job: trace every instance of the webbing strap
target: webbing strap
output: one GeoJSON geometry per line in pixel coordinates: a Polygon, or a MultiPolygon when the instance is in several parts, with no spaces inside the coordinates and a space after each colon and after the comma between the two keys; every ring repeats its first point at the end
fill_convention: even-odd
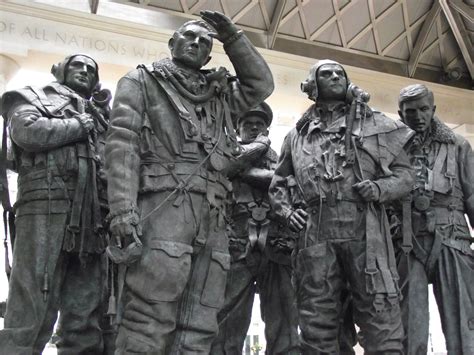
{"type": "Polygon", "coordinates": [[[155,68],[156,72],[160,75],[155,75],[149,71],[146,66],[140,66],[155,79],[165,92],[176,111],[177,111],[180,118],[187,122],[189,130],[189,135],[193,136],[197,135],[197,128],[191,118],[191,114],[189,112],[185,107],[174,90],[172,88],[170,84],[163,79],[167,77],[165,73],[162,68],[155,68]]]}
{"type": "Polygon", "coordinates": [[[401,248],[403,252],[407,255],[413,249],[412,228],[412,220],[411,201],[410,197],[403,200],[402,205],[402,244],[401,248]]]}
{"type": "Polygon", "coordinates": [[[447,155],[447,149],[446,144],[441,144],[440,149],[436,158],[433,168],[433,175],[436,177],[440,175],[446,159],[447,155]]]}
{"type": "Polygon", "coordinates": [[[2,197],[4,232],[5,263],[5,272],[9,281],[11,270],[8,247],[8,235],[10,235],[10,239],[12,250],[13,250],[15,235],[15,217],[13,209],[11,205],[9,194],[7,171],[7,124],[4,118],[3,123],[3,129],[2,146],[0,166],[0,185],[2,197]]]}
{"type": "Polygon", "coordinates": [[[448,143],[447,148],[446,171],[445,175],[448,179],[450,183],[450,189],[449,193],[453,195],[454,189],[454,179],[456,178],[455,171],[455,166],[456,162],[455,157],[455,145],[453,144],[449,144],[448,143]]]}

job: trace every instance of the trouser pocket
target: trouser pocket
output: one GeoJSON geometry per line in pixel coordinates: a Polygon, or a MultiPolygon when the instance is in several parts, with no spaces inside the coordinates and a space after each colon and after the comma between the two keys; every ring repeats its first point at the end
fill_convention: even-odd
{"type": "Polygon", "coordinates": [[[211,253],[211,257],[205,283],[201,297],[201,305],[220,309],[223,306],[225,295],[226,280],[227,274],[230,268],[230,255],[226,253],[213,250],[211,253]]]}
{"type": "Polygon", "coordinates": [[[149,247],[144,249],[142,256],[137,265],[130,268],[127,274],[127,286],[149,302],[168,302],[177,301],[183,292],[189,276],[191,265],[191,255],[193,251],[192,246],[182,243],[169,241],[153,240],[148,243],[149,247]]]}

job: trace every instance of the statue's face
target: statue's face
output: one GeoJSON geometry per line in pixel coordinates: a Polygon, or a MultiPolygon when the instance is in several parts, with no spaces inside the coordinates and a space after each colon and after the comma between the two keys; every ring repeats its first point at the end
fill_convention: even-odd
{"type": "Polygon", "coordinates": [[[181,29],[170,41],[169,45],[173,59],[182,64],[193,69],[199,69],[207,63],[212,47],[212,38],[209,34],[209,30],[197,24],[191,24],[181,29]]]}
{"type": "Polygon", "coordinates": [[[67,67],[66,72],[65,85],[77,92],[86,96],[89,96],[94,88],[97,77],[96,78],[97,69],[96,65],[93,60],[87,57],[83,56],[75,56],[69,63],[67,67]]]}
{"type": "Polygon", "coordinates": [[[347,79],[345,73],[343,69],[340,65],[336,64],[323,64],[317,71],[316,77],[316,81],[318,86],[318,99],[327,100],[344,100],[346,96],[347,84],[347,79]]]}
{"type": "Polygon", "coordinates": [[[254,141],[257,136],[261,133],[268,134],[267,126],[266,122],[264,118],[258,115],[250,115],[240,120],[238,128],[239,134],[242,140],[242,142],[246,143],[254,141]]]}
{"type": "Polygon", "coordinates": [[[404,102],[403,103],[400,111],[399,109],[399,114],[405,124],[418,133],[423,133],[428,130],[431,124],[435,111],[436,107],[431,96],[430,95],[426,95],[418,99],[404,102]]]}

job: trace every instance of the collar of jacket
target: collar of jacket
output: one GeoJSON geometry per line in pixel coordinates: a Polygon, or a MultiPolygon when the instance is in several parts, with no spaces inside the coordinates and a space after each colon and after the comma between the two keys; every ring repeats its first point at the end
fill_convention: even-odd
{"type": "Polygon", "coordinates": [[[309,134],[317,129],[329,132],[337,132],[346,127],[346,121],[345,117],[349,109],[348,105],[342,102],[334,105],[316,104],[311,105],[303,115],[296,125],[298,132],[303,135],[309,134]],[[332,114],[332,112],[337,112],[339,117],[330,124],[327,127],[325,123],[328,114],[332,114]]]}
{"type": "Polygon", "coordinates": [[[437,141],[441,143],[454,144],[456,140],[456,137],[454,132],[447,126],[442,122],[441,122],[439,118],[435,116],[432,121],[430,131],[431,139],[435,141],[437,141]]]}
{"type": "Polygon", "coordinates": [[[411,143],[412,148],[417,149],[417,148],[426,147],[430,146],[433,141],[446,144],[455,144],[456,138],[455,133],[435,116],[432,122],[428,133],[424,136],[418,133],[413,136],[411,143]]]}
{"type": "Polygon", "coordinates": [[[78,94],[73,90],[63,84],[61,84],[57,82],[53,82],[47,85],[55,91],[61,96],[70,98],[74,98],[74,99],[87,101],[87,99],[83,97],[78,94]]]}
{"type": "Polygon", "coordinates": [[[165,58],[153,64],[153,69],[155,72],[158,68],[165,67],[173,74],[183,87],[184,87],[190,92],[194,94],[201,94],[207,90],[208,85],[208,81],[204,72],[189,69],[189,70],[179,67],[169,58],[165,58]]]}

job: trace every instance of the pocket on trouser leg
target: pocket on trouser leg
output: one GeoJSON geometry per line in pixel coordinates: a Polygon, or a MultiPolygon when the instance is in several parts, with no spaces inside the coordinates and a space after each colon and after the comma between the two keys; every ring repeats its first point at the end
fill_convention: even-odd
{"type": "Polygon", "coordinates": [[[297,289],[297,293],[300,293],[302,289],[306,290],[306,294],[313,296],[318,296],[325,293],[327,290],[327,274],[328,270],[327,255],[327,243],[321,243],[300,250],[296,256],[295,271],[297,289]]]}
{"type": "Polygon", "coordinates": [[[153,240],[148,243],[148,248],[144,249],[142,256],[139,262],[128,270],[126,280],[127,286],[146,300],[151,303],[160,302],[168,302],[177,301],[182,294],[187,282],[189,276],[191,265],[191,255],[194,249],[189,245],[177,242],[153,240]]]}
{"type": "Polygon", "coordinates": [[[230,255],[226,253],[212,250],[211,254],[211,258],[203,290],[201,296],[201,304],[205,306],[220,309],[224,303],[226,283],[227,274],[230,268],[230,255]]]}
{"type": "Polygon", "coordinates": [[[154,347],[150,344],[146,343],[143,339],[137,339],[133,337],[128,336],[126,340],[125,347],[126,354],[147,354],[151,353],[154,349],[154,347]]]}

